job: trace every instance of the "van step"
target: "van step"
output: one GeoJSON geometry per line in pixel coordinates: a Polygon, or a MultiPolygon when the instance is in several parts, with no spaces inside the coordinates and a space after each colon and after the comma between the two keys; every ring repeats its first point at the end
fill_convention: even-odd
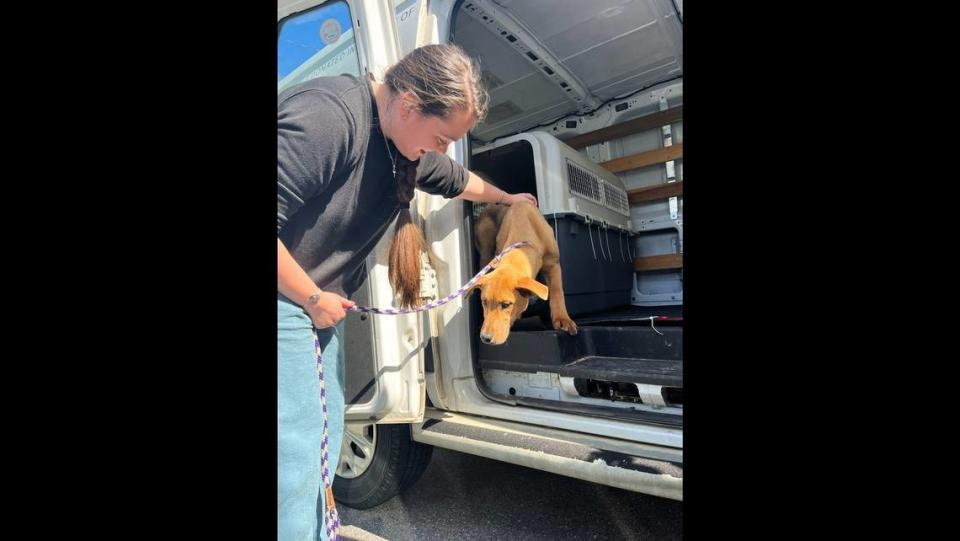
{"type": "Polygon", "coordinates": [[[683,467],[681,450],[643,444],[592,434],[588,435],[558,429],[426,408],[423,423],[411,425],[412,439],[419,442],[603,484],[614,487],[682,501],[683,467]]]}
{"type": "Polygon", "coordinates": [[[560,376],[608,381],[640,383],[673,387],[682,387],[683,383],[682,361],[678,360],[650,359],[595,356],[588,356],[580,360],[558,367],[557,372],[560,376]]]}

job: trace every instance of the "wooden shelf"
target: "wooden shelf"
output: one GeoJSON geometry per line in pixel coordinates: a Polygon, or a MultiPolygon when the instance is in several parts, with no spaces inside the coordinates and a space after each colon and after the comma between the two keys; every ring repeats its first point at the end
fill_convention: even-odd
{"type": "Polygon", "coordinates": [[[672,254],[641,257],[634,258],[634,271],[651,271],[656,270],[679,269],[683,268],[683,254],[672,254]]]}
{"type": "Polygon", "coordinates": [[[676,196],[682,196],[683,192],[683,181],[677,181],[675,182],[628,190],[628,199],[630,204],[634,204],[639,203],[658,200],[676,196]]]}
{"type": "Polygon", "coordinates": [[[575,149],[580,149],[594,144],[619,138],[636,133],[670,124],[682,120],[683,105],[680,105],[672,108],[586,133],[565,140],[564,143],[575,149]]]}
{"type": "Polygon", "coordinates": [[[683,154],[683,143],[677,143],[670,146],[650,151],[626,156],[598,164],[611,172],[616,173],[656,164],[663,163],[682,158],[683,154]]]}

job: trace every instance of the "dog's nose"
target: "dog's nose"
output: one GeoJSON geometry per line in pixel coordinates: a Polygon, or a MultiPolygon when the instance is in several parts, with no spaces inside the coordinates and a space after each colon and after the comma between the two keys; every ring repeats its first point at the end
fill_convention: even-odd
{"type": "Polygon", "coordinates": [[[491,343],[492,339],[492,336],[488,334],[482,333],[481,332],[480,337],[480,338],[483,343],[487,344],[491,343]]]}

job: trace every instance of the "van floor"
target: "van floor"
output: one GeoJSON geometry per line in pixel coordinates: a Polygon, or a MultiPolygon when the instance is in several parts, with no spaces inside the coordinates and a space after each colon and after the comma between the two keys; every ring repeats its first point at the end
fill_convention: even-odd
{"type": "MultiPolygon", "coordinates": [[[[683,314],[681,305],[668,305],[666,306],[627,306],[596,313],[571,316],[578,326],[611,325],[650,325],[650,317],[665,317],[669,319],[655,322],[656,326],[682,324],[683,314]]],[[[519,319],[513,326],[511,330],[524,331],[553,330],[536,315],[519,319]]]]}
{"type": "Polygon", "coordinates": [[[524,318],[514,325],[506,342],[497,346],[478,343],[480,368],[532,373],[541,372],[554,372],[566,376],[676,386],[682,386],[682,319],[678,319],[679,307],[628,307],[621,309],[573,319],[578,323],[578,335],[572,335],[546,327],[539,317],[524,318]],[[649,316],[668,316],[672,319],[658,321],[651,327],[649,316]]]}

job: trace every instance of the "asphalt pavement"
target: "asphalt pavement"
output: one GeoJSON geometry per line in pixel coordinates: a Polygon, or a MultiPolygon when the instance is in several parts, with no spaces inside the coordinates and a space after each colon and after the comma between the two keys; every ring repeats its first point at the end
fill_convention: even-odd
{"type": "Polygon", "coordinates": [[[650,496],[450,450],[435,448],[430,464],[420,479],[405,493],[373,509],[357,510],[338,505],[345,538],[360,541],[388,541],[507,540],[561,540],[565,539],[644,540],[668,541],[681,539],[682,502],[650,496]]]}

